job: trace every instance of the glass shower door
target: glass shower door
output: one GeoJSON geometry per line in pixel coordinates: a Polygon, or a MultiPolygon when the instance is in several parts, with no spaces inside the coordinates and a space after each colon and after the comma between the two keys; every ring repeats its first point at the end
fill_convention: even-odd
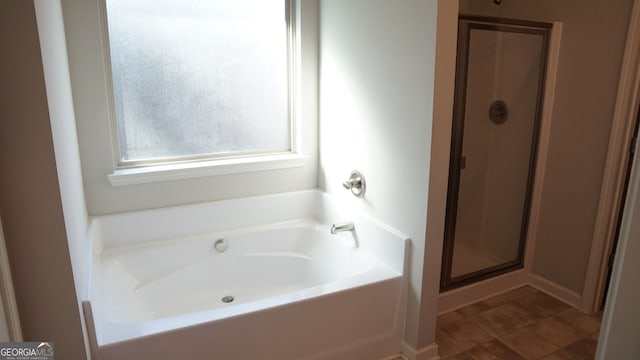
{"type": "Polygon", "coordinates": [[[457,76],[446,227],[446,235],[441,288],[452,288],[522,267],[530,197],[534,170],[549,29],[547,24],[475,19],[460,19],[457,76]]]}

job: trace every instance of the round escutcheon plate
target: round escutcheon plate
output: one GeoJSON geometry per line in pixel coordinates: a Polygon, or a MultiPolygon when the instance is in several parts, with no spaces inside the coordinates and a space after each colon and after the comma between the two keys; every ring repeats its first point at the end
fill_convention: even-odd
{"type": "Polygon", "coordinates": [[[509,111],[507,104],[503,101],[499,100],[495,100],[491,105],[489,111],[489,116],[491,121],[497,125],[501,125],[508,119],[509,111]]]}

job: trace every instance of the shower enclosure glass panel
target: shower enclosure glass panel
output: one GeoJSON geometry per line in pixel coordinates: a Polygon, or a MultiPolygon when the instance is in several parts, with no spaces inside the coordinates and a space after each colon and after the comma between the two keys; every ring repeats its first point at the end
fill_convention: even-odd
{"type": "Polygon", "coordinates": [[[460,19],[458,63],[447,218],[447,230],[443,265],[442,288],[446,289],[522,267],[522,262],[536,149],[549,27],[545,24],[487,20],[460,19]]]}

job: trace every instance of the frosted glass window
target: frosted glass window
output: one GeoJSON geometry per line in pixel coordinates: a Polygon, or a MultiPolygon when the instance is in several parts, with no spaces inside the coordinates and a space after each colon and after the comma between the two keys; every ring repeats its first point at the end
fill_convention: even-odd
{"type": "Polygon", "coordinates": [[[291,138],[289,109],[288,28],[287,4],[285,0],[106,0],[115,108],[121,163],[170,158],[247,153],[283,152],[291,150],[291,138]]]}

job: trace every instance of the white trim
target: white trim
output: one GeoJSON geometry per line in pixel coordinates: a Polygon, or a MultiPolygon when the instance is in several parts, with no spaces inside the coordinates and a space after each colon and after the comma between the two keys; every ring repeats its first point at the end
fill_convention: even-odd
{"type": "Polygon", "coordinates": [[[632,10],[619,82],[607,156],[590,254],[588,262],[582,299],[580,309],[585,312],[593,312],[598,310],[603,295],[607,272],[607,259],[612,247],[618,221],[629,157],[630,142],[640,100],[640,1],[636,0],[632,10]]]}
{"type": "Polygon", "coordinates": [[[9,332],[10,341],[19,342],[23,340],[17,305],[13,285],[9,263],[9,259],[5,242],[1,219],[0,220],[0,300],[2,303],[8,332],[9,332]]]}
{"type": "Polygon", "coordinates": [[[525,269],[482,281],[457,289],[440,294],[438,306],[438,314],[441,314],[458,309],[463,307],[524,286],[531,286],[575,308],[579,308],[582,299],[581,295],[540,276],[530,273],[525,269]]]}
{"type": "Polygon", "coordinates": [[[94,318],[90,301],[82,301],[82,308],[85,320],[85,324],[89,342],[88,346],[90,350],[90,360],[101,360],[100,349],[97,341],[94,318]]]}
{"type": "Polygon", "coordinates": [[[410,360],[439,360],[440,358],[438,354],[438,346],[435,342],[427,346],[420,349],[415,349],[411,346],[403,342],[402,347],[402,355],[405,359],[410,360]]]}
{"type": "Polygon", "coordinates": [[[491,297],[517,288],[529,284],[527,283],[528,275],[526,270],[518,270],[471,284],[460,288],[441,293],[438,300],[438,314],[442,314],[491,297]]]}
{"type": "Polygon", "coordinates": [[[557,83],[558,66],[560,55],[560,48],[562,32],[562,22],[553,22],[553,26],[550,34],[543,100],[536,159],[536,166],[535,170],[530,212],[527,227],[527,233],[525,249],[524,264],[526,271],[531,271],[532,266],[539,219],[548,154],[556,87],[557,83]]]}
{"type": "MultiPolygon", "coordinates": [[[[640,331],[640,311],[638,307],[640,300],[640,294],[637,277],[640,272],[640,264],[637,260],[640,256],[640,211],[640,157],[636,156],[633,162],[627,197],[624,209],[617,253],[611,278],[611,284],[603,317],[596,359],[601,360],[613,359],[620,360],[638,360],[640,353],[640,348],[638,348],[638,335],[640,331]]],[[[639,149],[638,143],[635,150],[639,149]]],[[[636,6],[640,3],[636,0],[636,6]]]]}
{"type": "Polygon", "coordinates": [[[308,156],[296,154],[286,154],[282,155],[275,155],[248,157],[194,162],[187,162],[174,164],[145,166],[141,167],[117,169],[113,173],[108,175],[108,179],[112,186],[118,186],[186,179],[209,176],[235,174],[260,171],[300,167],[304,166],[308,156]]]}
{"type": "Polygon", "coordinates": [[[581,302],[581,298],[580,294],[559,285],[549,280],[534,274],[529,273],[528,276],[528,284],[533,287],[575,308],[579,308],[581,302]]]}
{"type": "Polygon", "coordinates": [[[108,24],[106,0],[98,0],[98,6],[100,29],[100,38],[104,55],[104,71],[106,90],[106,114],[109,124],[109,137],[111,145],[112,168],[117,169],[121,158],[117,122],[115,111],[115,93],[113,83],[113,77],[111,59],[111,49],[108,30],[108,24]]]}
{"type": "Polygon", "coordinates": [[[406,360],[406,358],[401,354],[395,354],[383,358],[378,360],[406,360]]]}

